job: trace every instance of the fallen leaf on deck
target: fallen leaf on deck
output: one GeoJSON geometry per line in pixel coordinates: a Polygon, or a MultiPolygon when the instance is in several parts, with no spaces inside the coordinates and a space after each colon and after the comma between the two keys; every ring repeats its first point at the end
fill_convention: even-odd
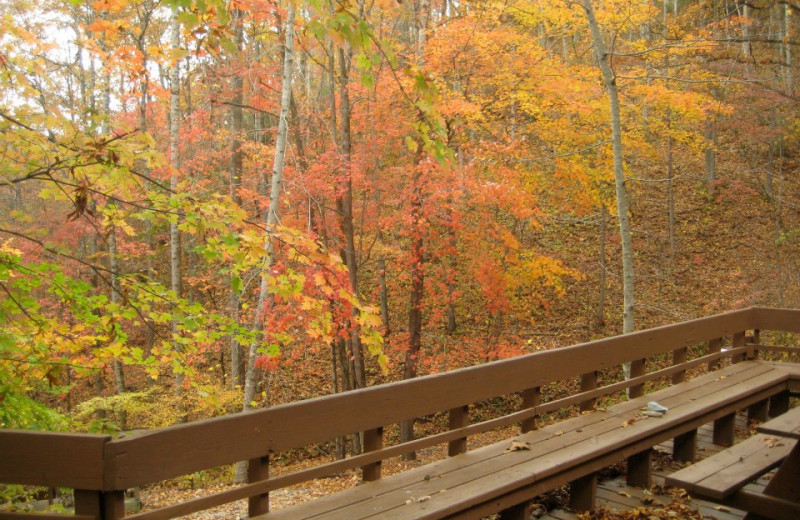
{"type": "Polygon", "coordinates": [[[767,448],[771,448],[784,445],[781,441],[780,439],[773,437],[768,437],[764,439],[764,444],[765,444],[767,448]]]}
{"type": "Polygon", "coordinates": [[[510,445],[505,451],[507,452],[511,451],[530,450],[531,448],[530,444],[526,442],[521,441],[513,440],[510,445]]]}
{"type": "Polygon", "coordinates": [[[624,428],[625,428],[636,422],[636,419],[635,418],[631,418],[622,422],[621,426],[624,428]]]}
{"type": "Polygon", "coordinates": [[[623,491],[619,491],[618,494],[627,498],[631,498],[631,495],[628,493],[623,491]]]}
{"type": "Polygon", "coordinates": [[[727,508],[722,506],[715,506],[714,509],[721,512],[729,512],[731,511],[727,508]]]}

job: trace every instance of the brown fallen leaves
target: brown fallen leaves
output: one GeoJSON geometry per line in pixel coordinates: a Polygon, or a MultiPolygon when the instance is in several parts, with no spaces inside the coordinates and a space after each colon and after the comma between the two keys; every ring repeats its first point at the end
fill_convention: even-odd
{"type": "Polygon", "coordinates": [[[666,505],[655,507],[643,507],[622,511],[603,507],[578,515],[578,518],[582,520],[702,520],[703,516],[699,511],[691,507],[678,498],[666,505]]]}

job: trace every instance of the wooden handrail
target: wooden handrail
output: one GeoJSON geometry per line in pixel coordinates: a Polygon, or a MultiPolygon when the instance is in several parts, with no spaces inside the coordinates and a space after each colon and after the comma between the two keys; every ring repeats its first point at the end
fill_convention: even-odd
{"type": "Polygon", "coordinates": [[[411,418],[450,410],[450,430],[406,443],[383,447],[377,434],[364,454],[290,474],[266,478],[238,488],[131,517],[141,519],[170,518],[345,470],[367,466],[367,479],[380,478],[379,465],[382,460],[433,445],[450,442],[451,454],[463,452],[468,436],[521,422],[525,431],[535,427],[536,416],[631,388],[641,388],[645,382],[672,377],[680,381],[688,369],[707,363],[712,367],[725,358],[743,359],[754,352],[786,349],[744,342],[745,330],[770,330],[800,332],[800,310],[751,308],[708,317],[453,371],[233,415],[165,428],[116,440],[107,436],[0,430],[0,482],[66,487],[110,493],[244,460],[266,460],[273,453],[322,442],[354,432],[380,432],[381,428],[411,418]],[[650,359],[661,354],[672,354],[672,365],[597,388],[586,385],[585,391],[549,402],[541,402],[541,389],[554,382],[615,367],[629,361],[650,359]],[[496,418],[469,425],[466,405],[517,393],[523,394],[523,409],[496,418]],[[720,338],[733,338],[733,347],[687,360],[686,348],[720,338]]]}

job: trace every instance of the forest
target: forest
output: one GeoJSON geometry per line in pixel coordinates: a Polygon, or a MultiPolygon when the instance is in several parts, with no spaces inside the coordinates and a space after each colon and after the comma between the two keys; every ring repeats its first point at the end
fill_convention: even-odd
{"type": "MultiPolygon", "coordinates": [[[[0,0],[0,427],[103,432],[159,427],[438,372],[753,305],[800,306],[800,182],[796,157],[800,137],[797,50],[800,4],[788,0],[116,0],[0,0]]],[[[414,424],[404,424],[400,437],[411,439],[414,424]]]]}

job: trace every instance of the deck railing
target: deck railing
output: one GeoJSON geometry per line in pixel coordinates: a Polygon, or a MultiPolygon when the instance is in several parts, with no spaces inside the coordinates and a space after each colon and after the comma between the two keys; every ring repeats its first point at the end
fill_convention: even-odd
{"type": "MultiPolygon", "coordinates": [[[[128,515],[127,519],[148,520],[172,518],[242,499],[248,499],[250,516],[269,512],[269,491],[360,467],[364,481],[380,479],[381,461],[446,442],[450,457],[467,451],[467,438],[481,432],[519,424],[522,432],[535,429],[538,416],[576,406],[583,410],[593,408],[598,398],[627,390],[632,397],[643,394],[646,382],[679,383],[699,368],[712,370],[724,363],[758,358],[759,352],[800,352],[800,348],[762,345],[760,331],[800,332],[800,310],[749,308],[685,322],[399,382],[150,431],[143,434],[121,438],[99,435],[0,430],[0,483],[73,488],[75,492],[75,515],[36,515],[41,519],[90,518],[116,519],[124,517],[124,490],[245,460],[249,461],[248,484],[152,511],[128,515]],[[325,442],[359,432],[363,434],[364,453],[287,474],[269,477],[270,456],[285,451],[325,442]],[[449,413],[448,429],[403,444],[384,445],[384,428],[409,419],[444,412],[449,413]],[[470,424],[468,406],[488,399],[521,395],[519,410],[470,424]],[[548,385],[575,378],[578,389],[572,396],[548,399],[548,385]],[[625,362],[631,362],[631,379],[613,378],[625,362]]],[[[15,514],[0,512],[0,520],[19,517],[15,514]]]]}

